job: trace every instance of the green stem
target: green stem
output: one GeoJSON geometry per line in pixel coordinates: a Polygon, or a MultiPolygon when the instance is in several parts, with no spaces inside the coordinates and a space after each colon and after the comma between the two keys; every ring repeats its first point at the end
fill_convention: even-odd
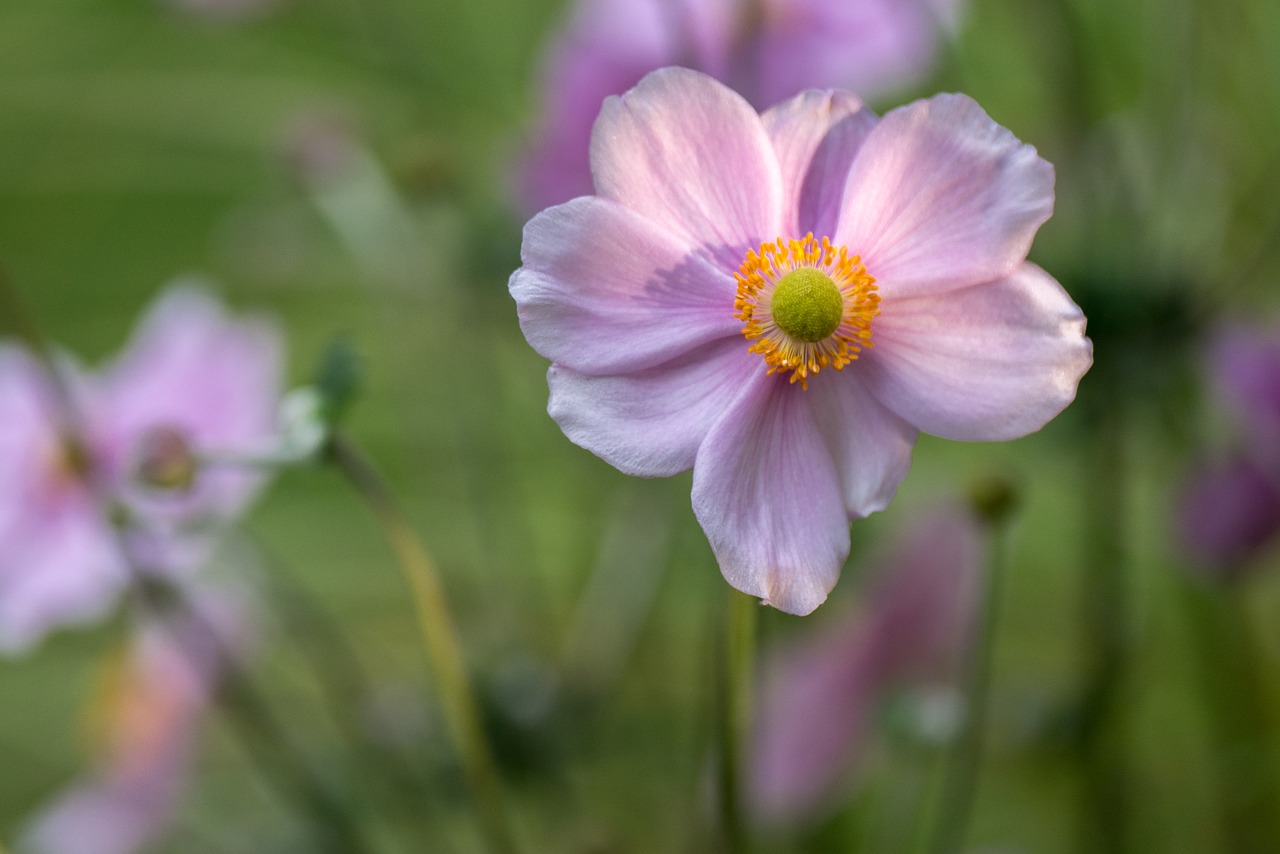
{"type": "Polygon", "coordinates": [[[963,850],[978,780],[985,739],[995,635],[1002,581],[1008,559],[1007,524],[1004,518],[987,520],[990,544],[990,555],[973,638],[969,650],[964,685],[964,716],[962,726],[945,761],[931,843],[926,849],[933,854],[949,854],[963,850]]]}
{"type": "Polygon", "coordinates": [[[720,635],[720,644],[716,731],[718,746],[721,832],[724,849],[732,854],[748,851],[749,843],[744,817],[742,788],[745,753],[744,748],[751,728],[756,636],[759,606],[755,600],[730,588],[720,635]]]}
{"type": "Polygon", "coordinates": [[[330,447],[331,460],[370,505],[381,524],[411,594],[428,659],[436,679],[447,725],[481,818],[481,827],[493,851],[509,854],[517,849],[507,821],[499,775],[482,725],[443,588],[433,562],[408,519],[371,463],[345,435],[335,434],[330,447]]]}
{"type": "Polygon", "coordinates": [[[1251,621],[1240,588],[1216,589],[1186,583],[1183,598],[1184,611],[1193,634],[1194,654],[1203,688],[1200,693],[1209,717],[1213,741],[1213,755],[1217,765],[1223,829],[1230,850],[1236,854],[1261,854],[1280,851],[1280,791],[1277,787],[1275,753],[1269,704],[1251,621]]]}
{"type": "MultiPolygon", "coordinates": [[[[1082,852],[1117,854],[1125,849],[1129,811],[1127,786],[1126,755],[1123,742],[1124,722],[1119,715],[1127,645],[1128,593],[1124,539],[1127,510],[1124,499],[1125,459],[1122,434],[1124,422],[1110,394],[1099,393],[1092,401],[1096,436],[1088,462],[1089,476],[1083,479],[1086,535],[1083,574],[1082,620],[1083,640],[1089,645],[1079,716],[1079,755],[1084,771],[1084,800],[1079,848],[1082,852]]],[[[1095,391],[1108,392],[1109,386],[1095,391]]]]}

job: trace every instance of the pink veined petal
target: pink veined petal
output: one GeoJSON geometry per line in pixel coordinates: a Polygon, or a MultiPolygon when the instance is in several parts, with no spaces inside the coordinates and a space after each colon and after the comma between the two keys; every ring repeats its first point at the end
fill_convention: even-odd
{"type": "Polygon", "coordinates": [[[616,202],[589,196],[545,211],[526,225],[522,253],[523,266],[511,276],[510,287],[526,338],[538,353],[565,367],[586,374],[624,374],[658,365],[710,341],[739,334],[743,323],[733,316],[736,286],[732,277],[696,255],[646,219],[616,202]]]}
{"type": "Polygon", "coordinates": [[[697,452],[692,493],[693,508],[717,558],[724,577],[732,586],[785,612],[801,615],[810,613],[822,603],[836,583],[850,547],[849,524],[833,459],[804,399],[806,393],[779,375],[767,376],[760,370],[742,397],[717,420],[697,452]]]}
{"type": "Polygon", "coordinates": [[[875,398],[859,374],[856,363],[841,372],[825,371],[809,378],[809,389],[804,398],[811,408],[814,421],[834,459],[847,513],[853,517],[862,517],[885,508],[908,473],[917,430],[892,412],[875,398]]]}
{"type": "Polygon", "coordinates": [[[735,270],[746,250],[776,236],[781,223],[781,179],[777,160],[758,114],[744,99],[709,76],[682,68],[665,68],[651,73],[625,95],[607,99],[594,129],[591,144],[592,170],[598,195],[623,203],[692,247],[711,249],[729,271],[735,270]]]}
{"type": "Polygon", "coordinates": [[[692,467],[700,444],[715,422],[742,393],[750,378],[760,371],[760,358],[748,352],[741,337],[710,344],[673,362],[641,372],[615,376],[589,376],[555,365],[547,373],[551,391],[549,411],[570,440],[600,457],[626,474],[650,477],[670,476],[692,467]]]}
{"type": "Polygon", "coordinates": [[[962,95],[940,95],[888,112],[870,133],[852,166],[844,192],[841,219],[833,240],[860,254],[884,298],[920,296],[989,281],[1008,274],[1026,257],[1037,228],[1052,214],[1054,168],[994,121],[972,99],[962,95]]]}
{"type": "Polygon", "coordinates": [[[784,200],[783,234],[798,238],[811,231],[817,236],[832,236],[837,224],[845,179],[864,139],[877,122],[876,116],[855,96],[847,92],[809,90],[773,107],[763,114],[762,119],[776,151],[782,172],[784,200]]]}
{"type": "Polygon", "coordinates": [[[1092,362],[1092,344],[1084,335],[1085,317],[1058,283],[1040,268],[1028,262],[1003,279],[963,289],[909,299],[885,297],[872,328],[874,344],[849,370],[859,371],[882,404],[920,430],[949,439],[989,441],[1016,438],[1038,430],[1074,399],[1078,382],[1092,362]]]}

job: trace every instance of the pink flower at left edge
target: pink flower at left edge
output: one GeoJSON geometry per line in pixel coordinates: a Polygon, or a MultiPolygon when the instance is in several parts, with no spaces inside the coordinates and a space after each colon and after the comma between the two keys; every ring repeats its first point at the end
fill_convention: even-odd
{"type": "Polygon", "coordinates": [[[259,452],[273,441],[281,378],[281,344],[275,326],[261,319],[232,319],[208,292],[190,285],[171,288],[154,303],[122,355],[99,371],[85,371],[66,358],[60,362],[61,386],[35,357],[15,345],[0,346],[0,651],[17,652],[31,647],[53,628],[99,618],[112,606],[134,572],[167,575],[187,573],[206,560],[219,528],[242,511],[264,482],[264,472],[240,466],[201,465],[196,456],[204,453],[259,452]],[[77,449],[61,434],[67,402],[83,447],[77,449]],[[110,516],[118,507],[127,511],[127,522],[117,531],[110,516]]]}
{"type": "Polygon", "coordinates": [[[136,634],[124,658],[110,673],[94,714],[99,754],[94,769],[51,801],[28,822],[19,851],[35,854],[131,854],[145,849],[170,827],[189,778],[199,725],[229,667],[248,653],[254,635],[244,592],[205,584],[198,589],[186,584],[187,598],[175,612],[148,617],[136,634]]]}
{"type": "Polygon", "coordinates": [[[762,825],[792,824],[819,814],[865,763],[872,743],[877,714],[895,690],[932,686],[957,688],[965,656],[970,648],[980,601],[987,545],[979,520],[958,507],[939,507],[912,519],[892,551],[877,562],[865,598],[855,607],[847,607],[765,656],[745,787],[754,819],[762,825]]]}
{"type": "Polygon", "coordinates": [[[759,115],[738,95],[705,75],[675,68],[656,71],[625,95],[606,102],[592,140],[596,193],[547,210],[527,223],[520,267],[509,281],[523,331],[533,348],[549,360],[550,413],[568,437],[630,475],[657,477],[693,469],[693,507],[726,579],[736,588],[788,613],[807,614],[826,600],[850,551],[850,520],[884,508],[906,475],[918,431],[958,440],[1008,440],[1036,431],[1069,404],[1093,356],[1082,313],[1052,276],[1025,259],[1035,233],[1053,209],[1053,169],[964,95],[939,95],[876,117],[849,93],[807,91],[759,115]]]}

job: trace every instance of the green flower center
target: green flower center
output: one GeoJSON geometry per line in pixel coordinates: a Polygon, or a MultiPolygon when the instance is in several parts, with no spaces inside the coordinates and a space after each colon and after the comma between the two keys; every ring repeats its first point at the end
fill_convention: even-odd
{"type": "Polygon", "coordinates": [[[844,310],[844,300],[839,288],[830,276],[812,267],[800,267],[785,274],[778,282],[772,295],[769,311],[776,326],[793,339],[808,343],[817,343],[831,336],[841,324],[844,310]]]}

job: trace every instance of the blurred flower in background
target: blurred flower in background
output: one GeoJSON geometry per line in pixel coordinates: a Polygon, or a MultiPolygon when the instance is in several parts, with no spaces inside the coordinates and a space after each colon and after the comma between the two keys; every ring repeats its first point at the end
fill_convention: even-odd
{"type": "Polygon", "coordinates": [[[252,648],[254,632],[242,591],[204,584],[199,589],[187,584],[186,599],[171,612],[144,617],[123,657],[111,662],[90,717],[98,755],[94,770],[57,797],[30,821],[18,850],[27,854],[129,854],[146,848],[171,825],[192,768],[199,724],[228,671],[252,648]]]}
{"type": "Polygon", "coordinates": [[[759,115],[743,99],[705,74],[672,67],[655,72],[604,109],[596,126],[593,163],[597,193],[540,213],[526,226],[521,266],[509,281],[524,333],[536,351],[551,360],[549,412],[570,439],[632,476],[668,476],[693,467],[693,508],[729,584],[786,612],[807,615],[826,599],[850,550],[849,520],[884,509],[905,477],[918,431],[958,440],[1010,440],[1038,430],[1070,403],[1092,357],[1083,315],[1054,278],[1024,260],[1036,232],[1053,208],[1053,168],[964,96],[942,95],[891,111],[880,120],[847,92],[806,92],[759,115]]]}
{"type": "Polygon", "coordinates": [[[925,511],[906,523],[895,546],[873,566],[865,597],[767,655],[762,668],[747,789],[755,818],[762,824],[789,824],[811,818],[832,805],[863,766],[874,740],[877,717],[894,695],[909,690],[943,689],[958,697],[964,662],[972,643],[980,601],[987,546],[981,524],[973,514],[949,505],[925,511]]]}
{"type": "Polygon", "coordinates": [[[1280,328],[1239,323],[1221,328],[1211,343],[1209,355],[1211,395],[1236,429],[1235,447],[1226,458],[1200,460],[1184,485],[1179,515],[1180,535],[1191,557],[1200,567],[1223,579],[1235,578],[1247,568],[1250,559],[1275,540],[1280,531],[1280,328]]]}
{"type": "Polygon", "coordinates": [[[906,88],[920,81],[933,66],[941,34],[956,23],[959,0],[670,0],[579,0],[562,34],[549,48],[542,73],[543,114],[520,177],[520,194],[528,213],[592,192],[588,153],[591,130],[605,97],[625,92],[647,73],[663,66],[678,65],[709,73],[742,94],[758,108],[767,107],[810,87],[848,89],[867,99],[906,88]]]}
{"type": "Polygon", "coordinates": [[[94,373],[81,368],[69,357],[61,358],[55,374],[35,356],[12,344],[0,351],[0,648],[15,652],[30,647],[54,627],[102,616],[135,572],[166,575],[190,571],[206,561],[219,528],[242,511],[266,479],[264,470],[206,459],[206,455],[260,453],[273,445],[281,379],[281,341],[274,326],[261,318],[234,319],[203,289],[181,284],[162,295],[144,318],[123,354],[94,373]]]}

